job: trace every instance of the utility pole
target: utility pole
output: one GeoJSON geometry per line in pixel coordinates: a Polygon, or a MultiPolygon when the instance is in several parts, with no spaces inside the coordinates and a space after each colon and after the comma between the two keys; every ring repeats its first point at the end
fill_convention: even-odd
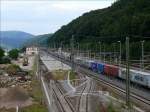
{"type": "Polygon", "coordinates": [[[130,62],[129,57],[129,37],[126,37],[126,104],[130,110],[130,71],[129,68],[130,70],[129,65],[129,60],[130,62]]]}
{"type": "Polygon", "coordinates": [[[77,46],[78,44],[77,48],[78,54],[77,52],[78,55],[76,56],[80,56],[80,47],[78,42],[77,46]]]}
{"type": "Polygon", "coordinates": [[[89,58],[89,54],[88,47],[88,42],[87,44],[87,60],[89,58]]]}
{"type": "Polygon", "coordinates": [[[39,64],[39,60],[40,56],[39,57],[40,51],[41,50],[37,47],[38,52],[37,52],[36,56],[37,60],[36,63],[37,61],[37,68],[35,69],[37,69],[36,73],[37,77],[40,77],[39,70],[39,66],[40,68],[39,64]]]}
{"type": "Polygon", "coordinates": [[[144,70],[144,41],[145,40],[141,41],[142,51],[142,59],[141,57],[142,61],[142,70],[144,70]]]}
{"type": "MultiPolygon", "coordinates": [[[[64,56],[62,55],[63,47],[63,42],[61,42],[60,51],[61,56],[64,56]]],[[[61,62],[62,70],[63,68],[62,57],[61,59],[61,62]]]]}
{"type": "Polygon", "coordinates": [[[99,42],[100,47],[99,45],[100,49],[99,47],[100,50],[100,54],[99,52],[100,56],[100,62],[101,60],[101,42],[99,42]]]}
{"type": "Polygon", "coordinates": [[[116,62],[116,45],[117,44],[113,43],[113,50],[114,54],[113,52],[114,56],[113,54],[115,64],[116,62]]]}
{"type": "Polygon", "coordinates": [[[104,62],[105,64],[105,43],[104,46],[104,53],[103,51],[104,59],[103,58],[104,62]]]}
{"type": "Polygon", "coordinates": [[[119,58],[119,67],[121,67],[121,62],[122,56],[121,58],[122,50],[121,52],[122,46],[121,41],[117,41],[120,43],[120,47],[119,58]]]}
{"type": "Polygon", "coordinates": [[[74,71],[74,35],[72,35],[71,42],[70,41],[71,45],[71,57],[72,67],[72,71],[74,71]]]}

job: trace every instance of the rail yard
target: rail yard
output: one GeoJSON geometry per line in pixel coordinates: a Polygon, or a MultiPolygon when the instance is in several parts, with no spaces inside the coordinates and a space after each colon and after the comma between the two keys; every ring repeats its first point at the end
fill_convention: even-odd
{"type": "MultiPolygon", "coordinates": [[[[115,111],[120,111],[126,112],[130,110],[126,107],[125,100],[126,96],[125,98],[126,93],[125,88],[125,84],[123,80],[116,79],[108,76],[100,75],[92,70],[88,69],[80,64],[74,62],[74,71],[75,77],[72,79],[68,78],[69,76],[69,72],[71,72],[72,61],[62,56],[57,53],[50,51],[41,50],[40,53],[41,52],[39,56],[39,72],[38,76],[43,84],[44,91],[47,101],[47,103],[49,111],[58,112],[106,112],[110,110],[108,109],[111,109],[115,111]],[[63,76],[59,74],[58,76],[56,71],[59,71],[64,74],[63,76]],[[51,72],[49,73],[48,73],[46,77],[44,76],[47,72],[51,72]],[[53,74],[57,75],[57,79],[53,74]]],[[[131,86],[131,93],[130,97],[131,103],[130,111],[137,112],[142,112],[146,111],[147,112],[150,110],[149,105],[150,107],[150,98],[149,89],[145,87],[142,87],[134,84],[132,85],[131,86]]]]}

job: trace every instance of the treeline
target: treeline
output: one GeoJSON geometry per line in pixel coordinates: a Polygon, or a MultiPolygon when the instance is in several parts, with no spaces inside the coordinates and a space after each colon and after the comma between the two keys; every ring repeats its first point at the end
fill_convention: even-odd
{"type": "Polygon", "coordinates": [[[13,49],[11,50],[7,53],[5,52],[3,48],[0,47],[0,64],[6,64],[11,63],[11,60],[16,60],[18,58],[19,54],[20,51],[17,49],[13,49]]]}
{"type": "Polygon", "coordinates": [[[150,37],[150,0],[118,0],[111,6],[107,8],[93,11],[86,13],[74,20],[67,25],[62,26],[58,31],[53,34],[51,38],[49,38],[49,44],[51,45],[54,43],[59,43],[63,42],[65,45],[69,45],[71,37],[73,35],[76,42],[83,46],[87,43],[91,44],[91,49],[96,50],[96,46],[98,45],[98,42],[102,42],[105,46],[107,51],[113,51],[112,48],[112,43],[116,43],[117,41],[121,41],[123,45],[123,53],[125,52],[124,48],[125,44],[125,37],[130,37],[131,46],[131,58],[135,59],[139,59],[141,55],[141,45],[140,41],[145,40],[144,47],[144,48],[146,52],[150,52],[150,42],[148,42],[150,38],[147,37],[150,37]]]}

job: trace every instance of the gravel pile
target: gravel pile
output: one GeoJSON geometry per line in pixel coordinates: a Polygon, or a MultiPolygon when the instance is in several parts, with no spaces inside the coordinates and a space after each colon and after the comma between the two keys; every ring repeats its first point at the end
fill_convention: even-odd
{"type": "Polygon", "coordinates": [[[29,82],[30,78],[25,78],[22,80],[18,78],[22,78],[21,77],[15,76],[14,77],[2,75],[0,77],[0,88],[14,87],[15,86],[21,85],[25,85],[31,82],[30,81],[29,82]]]}

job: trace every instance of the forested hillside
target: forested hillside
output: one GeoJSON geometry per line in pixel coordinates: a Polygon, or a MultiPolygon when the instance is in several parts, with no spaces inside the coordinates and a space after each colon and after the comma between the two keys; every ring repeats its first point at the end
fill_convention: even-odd
{"type": "MultiPolygon", "coordinates": [[[[134,49],[141,49],[139,41],[142,40],[148,40],[147,36],[148,37],[150,37],[150,0],[119,0],[110,6],[110,7],[93,11],[86,13],[74,20],[68,24],[63,26],[56,32],[54,34],[49,40],[49,43],[60,43],[62,40],[64,44],[69,44],[72,35],[74,35],[75,41],[81,44],[83,47],[85,43],[89,43],[90,47],[91,45],[94,50],[96,46],[95,42],[96,44],[100,41],[107,45],[106,50],[111,51],[112,47],[110,43],[113,43],[121,40],[122,43],[124,43],[125,39],[126,36],[130,37],[130,41],[133,42],[131,46],[131,56],[136,58],[141,56],[140,55],[140,50],[136,53],[134,49]],[[136,46],[134,42],[138,43],[136,44],[136,46]]],[[[146,41],[144,47],[146,52],[150,50],[150,44],[146,41]]]]}
{"type": "Polygon", "coordinates": [[[48,46],[48,40],[51,36],[53,34],[43,34],[45,35],[40,35],[36,36],[33,38],[29,39],[25,42],[23,46],[37,45],[43,46],[46,47],[48,46]]]}

